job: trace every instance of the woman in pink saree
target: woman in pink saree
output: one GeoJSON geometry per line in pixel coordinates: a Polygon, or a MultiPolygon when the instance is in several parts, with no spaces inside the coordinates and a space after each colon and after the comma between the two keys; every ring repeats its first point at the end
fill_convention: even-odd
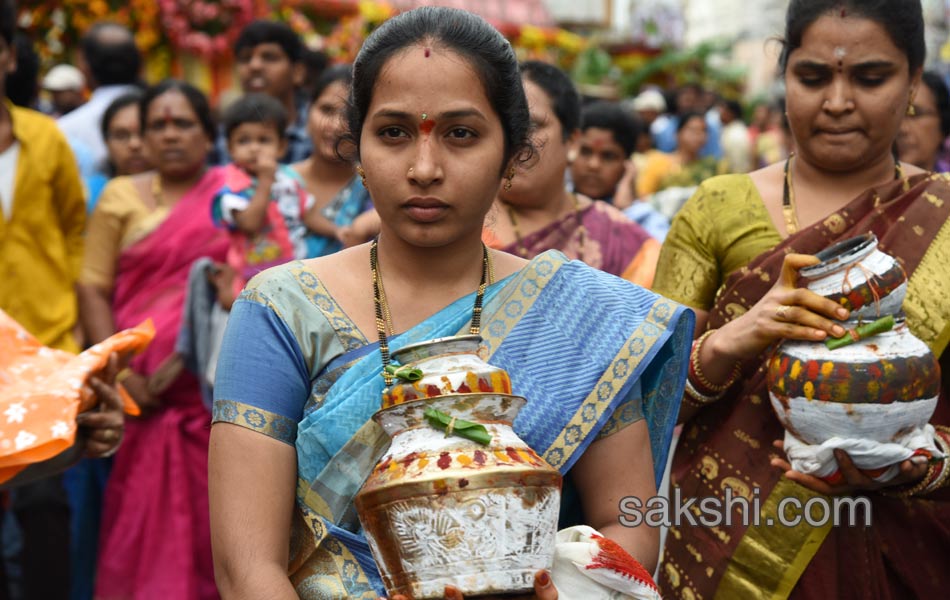
{"type": "Polygon", "coordinates": [[[104,191],[90,222],[80,290],[82,321],[92,342],[151,317],[158,332],[149,349],[133,359],[120,378],[145,415],[127,424],[125,437],[105,490],[96,583],[96,599],[153,599],[200,600],[217,598],[212,571],[207,494],[207,456],[210,416],[203,404],[197,379],[183,368],[174,350],[182,316],[187,281],[192,262],[204,256],[221,263],[227,251],[227,236],[212,223],[210,201],[223,182],[220,170],[206,169],[205,160],[215,131],[206,100],[198,90],[178,81],[166,81],[146,91],[141,108],[145,144],[157,167],[155,172],[112,180],[104,191]]]}

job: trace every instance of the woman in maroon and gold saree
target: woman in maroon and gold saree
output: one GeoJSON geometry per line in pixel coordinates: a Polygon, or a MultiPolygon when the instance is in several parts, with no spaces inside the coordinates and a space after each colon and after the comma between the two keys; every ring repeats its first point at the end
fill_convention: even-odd
{"type": "Polygon", "coordinates": [[[698,323],[688,390],[680,414],[685,426],[672,463],[672,487],[683,498],[724,498],[725,492],[761,501],[760,524],[747,526],[736,512],[731,525],[695,526],[684,520],[669,531],[660,569],[661,590],[666,598],[869,598],[891,600],[945,596],[945,557],[950,551],[950,491],[935,477],[941,469],[905,462],[897,479],[878,485],[856,470],[845,453],[836,455],[845,481],[835,486],[790,470],[780,447],[772,444],[785,435],[769,403],[764,367],[772,349],[783,339],[819,340],[844,335],[839,322],[848,315],[839,305],[798,287],[798,269],[818,262],[812,255],[839,241],[871,231],[879,237],[881,250],[898,258],[910,279],[904,309],[909,327],[940,359],[944,374],[940,400],[932,421],[940,438],[948,439],[950,420],[947,344],[950,339],[950,184],[945,176],[935,176],[895,162],[890,149],[919,82],[924,50],[920,3],[886,0],[877,3],[792,0],[789,10],[784,54],[788,113],[798,153],[788,161],[748,175],[719,177],[705,182],[676,218],[661,254],[655,290],[698,310],[698,323]],[[859,513],[856,526],[766,525],[768,517],[779,524],[778,505],[784,498],[797,498],[799,505],[824,496],[868,497],[872,506],[870,528],[859,513]]]}
{"type": "Polygon", "coordinates": [[[142,119],[146,145],[158,171],[112,180],[105,189],[90,222],[80,293],[84,326],[93,342],[149,317],[154,321],[157,334],[149,348],[131,361],[122,381],[146,415],[127,424],[124,443],[118,453],[105,491],[95,596],[104,599],[165,599],[200,600],[217,598],[211,556],[207,493],[207,462],[210,416],[202,401],[198,380],[182,368],[173,351],[182,316],[187,281],[192,262],[204,256],[223,263],[227,249],[227,238],[211,221],[211,199],[224,182],[220,170],[204,168],[214,131],[206,100],[196,88],[170,80],[148,90],[142,101],[142,119]]]}
{"type": "Polygon", "coordinates": [[[536,156],[524,170],[510,174],[488,219],[485,241],[492,247],[529,259],[551,249],[560,250],[570,259],[577,259],[595,268],[621,277],[644,287],[651,287],[661,243],[611,205],[569,192],[564,184],[569,146],[580,123],[580,99],[569,77],[555,66],[537,61],[527,61],[520,66],[535,132],[536,156]]]}

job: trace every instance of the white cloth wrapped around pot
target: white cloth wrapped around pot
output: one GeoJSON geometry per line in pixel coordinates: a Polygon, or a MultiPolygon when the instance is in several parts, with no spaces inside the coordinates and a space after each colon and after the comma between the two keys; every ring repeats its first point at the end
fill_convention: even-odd
{"type": "Polygon", "coordinates": [[[935,432],[933,426],[929,424],[921,428],[917,428],[898,438],[892,443],[883,443],[868,439],[833,437],[818,445],[810,445],[803,442],[788,431],[785,436],[784,449],[793,469],[802,473],[825,479],[833,479],[838,471],[838,464],[834,455],[834,449],[841,449],[848,453],[855,466],[863,471],[875,481],[885,483],[898,476],[900,463],[917,455],[926,457],[943,458],[943,454],[934,442],[935,432]]]}
{"type": "Polygon", "coordinates": [[[558,591],[559,600],[617,600],[627,598],[638,600],[660,600],[658,589],[651,576],[640,563],[614,542],[604,537],[589,526],[574,526],[558,532],[553,567],[551,571],[552,580],[558,591]]]}

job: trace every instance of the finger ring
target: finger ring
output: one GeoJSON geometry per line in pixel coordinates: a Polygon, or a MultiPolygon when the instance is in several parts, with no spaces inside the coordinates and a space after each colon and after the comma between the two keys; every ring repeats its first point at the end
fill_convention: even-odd
{"type": "Polygon", "coordinates": [[[791,307],[787,305],[779,305],[775,310],[775,315],[778,319],[785,320],[787,319],[787,314],[791,307]]]}

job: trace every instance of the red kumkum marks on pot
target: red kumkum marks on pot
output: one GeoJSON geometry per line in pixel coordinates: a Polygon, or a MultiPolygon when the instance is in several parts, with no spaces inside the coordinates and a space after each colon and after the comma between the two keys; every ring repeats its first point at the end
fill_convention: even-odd
{"type": "Polygon", "coordinates": [[[452,456],[447,452],[442,452],[438,461],[437,460],[437,464],[440,468],[444,470],[450,467],[452,462],[452,456]]]}
{"type": "Polygon", "coordinates": [[[474,461],[477,465],[481,466],[485,464],[486,456],[481,450],[476,450],[474,453],[474,461]]]}
{"type": "Polygon", "coordinates": [[[512,447],[506,447],[506,454],[513,460],[519,463],[524,463],[524,461],[520,454],[512,447]]]}

